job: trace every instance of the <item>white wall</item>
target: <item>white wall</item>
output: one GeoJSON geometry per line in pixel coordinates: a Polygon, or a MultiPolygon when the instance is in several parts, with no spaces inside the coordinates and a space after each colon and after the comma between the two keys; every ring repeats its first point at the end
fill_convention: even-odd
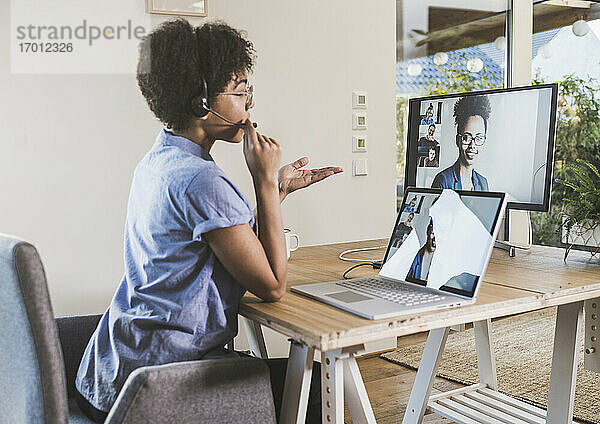
{"type": "MultiPolygon", "coordinates": [[[[218,18],[247,31],[259,54],[255,72],[256,104],[253,116],[264,132],[279,140],[284,150],[283,161],[290,161],[307,154],[314,166],[340,165],[347,171],[304,192],[293,194],[283,206],[285,224],[299,234],[303,245],[387,237],[395,217],[395,2],[391,0],[371,2],[368,11],[360,0],[300,1],[263,0],[257,3],[238,0],[209,1],[209,19],[218,18]],[[363,90],[369,93],[368,123],[369,153],[352,154],[351,90],[363,90]],[[365,156],[371,161],[368,177],[351,177],[352,159],[365,156]]],[[[9,1],[2,0],[0,12],[0,124],[4,134],[0,142],[0,186],[2,190],[0,232],[18,235],[36,244],[45,264],[56,315],[104,312],[122,275],[122,236],[128,192],[134,167],[153,142],[161,126],[150,113],[137,89],[134,74],[40,74],[18,75],[10,73],[10,43],[9,1]]],[[[216,145],[213,151],[216,160],[247,195],[252,195],[249,176],[239,147],[216,145]]],[[[114,19],[145,18],[142,0],[126,1],[112,13],[114,19]]],[[[86,11],[91,18],[103,3],[90,1],[86,11]]],[[[153,25],[164,18],[152,16],[153,25]]]]}

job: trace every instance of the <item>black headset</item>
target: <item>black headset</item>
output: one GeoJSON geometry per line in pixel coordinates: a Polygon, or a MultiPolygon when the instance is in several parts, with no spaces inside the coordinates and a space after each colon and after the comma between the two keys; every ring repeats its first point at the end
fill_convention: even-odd
{"type": "MultiPolygon", "coordinates": [[[[208,100],[208,89],[206,79],[201,77],[199,92],[199,94],[194,96],[191,100],[191,110],[193,115],[198,118],[202,118],[209,113],[212,113],[227,123],[237,126],[244,126],[245,124],[237,122],[231,121],[215,111],[211,109],[208,100]]],[[[199,52],[199,28],[195,29],[196,42],[196,46],[198,63],[202,63],[199,52]]],[[[253,122],[253,127],[256,128],[257,124],[253,122]]]]}
{"type": "MultiPolygon", "coordinates": [[[[211,111],[208,100],[208,89],[206,80],[202,75],[199,90],[199,94],[195,96],[191,99],[191,106],[192,114],[196,117],[201,118],[207,115],[211,111]]],[[[199,42],[199,28],[195,29],[196,47],[196,52],[198,63],[201,63],[201,60],[199,52],[200,43],[199,42]]]]}
{"type": "Polygon", "coordinates": [[[201,118],[207,115],[211,110],[208,101],[208,92],[206,80],[202,76],[201,81],[201,88],[200,93],[192,98],[191,103],[191,108],[192,112],[195,117],[201,118]]]}

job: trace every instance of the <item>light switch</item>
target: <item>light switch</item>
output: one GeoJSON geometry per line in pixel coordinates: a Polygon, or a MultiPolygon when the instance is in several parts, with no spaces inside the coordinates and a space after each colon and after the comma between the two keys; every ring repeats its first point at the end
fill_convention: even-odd
{"type": "Polygon", "coordinates": [[[360,135],[362,136],[353,136],[353,152],[367,152],[367,138],[365,134],[364,136],[360,135]]]}
{"type": "Polygon", "coordinates": [[[357,112],[353,114],[353,130],[366,130],[367,128],[367,117],[366,112],[357,112]]]}
{"type": "Polygon", "coordinates": [[[353,175],[356,176],[364,176],[368,175],[367,163],[367,159],[356,159],[358,160],[353,160],[353,175]]]}
{"type": "Polygon", "coordinates": [[[353,91],[353,97],[352,95],[353,101],[353,108],[356,109],[366,109],[368,101],[367,100],[367,92],[363,91],[353,91]]]}

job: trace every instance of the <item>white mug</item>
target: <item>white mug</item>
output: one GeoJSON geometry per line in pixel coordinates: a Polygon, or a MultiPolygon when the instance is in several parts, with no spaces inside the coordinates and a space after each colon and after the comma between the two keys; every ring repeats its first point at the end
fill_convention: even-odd
{"type": "Polygon", "coordinates": [[[295,251],[299,248],[299,237],[297,234],[291,233],[291,229],[284,229],[285,238],[286,246],[287,259],[291,258],[290,257],[290,252],[295,251]],[[291,239],[295,239],[295,245],[292,249],[291,244],[291,239]]]}

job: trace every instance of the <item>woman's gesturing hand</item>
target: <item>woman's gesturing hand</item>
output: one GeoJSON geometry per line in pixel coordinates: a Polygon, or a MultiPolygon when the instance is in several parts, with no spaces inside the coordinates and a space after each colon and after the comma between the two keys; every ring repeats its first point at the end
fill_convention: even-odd
{"type": "Polygon", "coordinates": [[[280,168],[278,175],[280,201],[283,201],[287,195],[295,191],[309,186],[315,183],[323,180],[335,174],[343,172],[343,168],[333,166],[316,169],[301,169],[309,163],[309,159],[305,156],[295,161],[280,168]]]}
{"type": "Polygon", "coordinates": [[[273,139],[256,132],[249,118],[245,123],[245,129],[243,149],[246,162],[255,184],[258,185],[264,183],[277,185],[278,179],[278,173],[281,156],[281,149],[277,141],[273,139]]]}

